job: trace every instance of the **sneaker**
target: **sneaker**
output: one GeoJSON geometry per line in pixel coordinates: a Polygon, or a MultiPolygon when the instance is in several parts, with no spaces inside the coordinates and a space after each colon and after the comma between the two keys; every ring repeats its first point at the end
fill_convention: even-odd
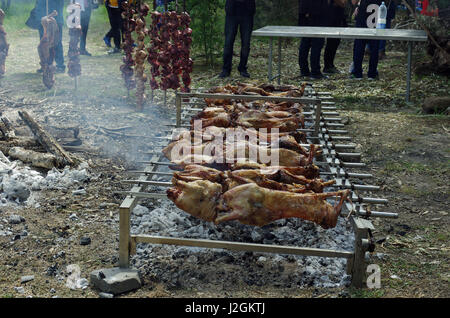
{"type": "Polygon", "coordinates": [[[120,53],[120,49],[116,48],[110,50],[109,49],[108,54],[115,54],[120,53]]]}
{"type": "Polygon", "coordinates": [[[353,74],[354,70],[354,63],[352,62],[349,66],[348,72],[349,74],[353,74]]]}
{"type": "Polygon", "coordinates": [[[109,37],[105,36],[103,39],[103,40],[105,43],[107,47],[111,47],[111,39],[109,37]]]}
{"type": "Polygon", "coordinates": [[[224,71],[223,71],[217,76],[220,78],[225,78],[230,76],[230,72],[224,71]]]}
{"type": "Polygon", "coordinates": [[[368,80],[371,81],[375,81],[379,79],[378,76],[378,75],[374,77],[369,77],[368,75],[368,80]]]}
{"type": "Polygon", "coordinates": [[[317,74],[311,74],[310,77],[311,80],[315,80],[328,79],[328,76],[325,75],[321,73],[317,74]]]}
{"type": "Polygon", "coordinates": [[[62,74],[65,73],[65,68],[67,67],[63,66],[57,66],[56,69],[56,73],[62,74]]]}
{"type": "Polygon", "coordinates": [[[323,71],[324,74],[340,74],[341,72],[334,66],[333,66],[329,68],[324,68],[323,71]]]}
{"type": "Polygon", "coordinates": [[[91,56],[93,55],[86,50],[81,50],[80,53],[80,55],[91,56]]]}
{"type": "Polygon", "coordinates": [[[240,71],[240,75],[243,77],[248,78],[250,78],[250,74],[246,71],[240,71]]]}
{"type": "Polygon", "coordinates": [[[362,77],[358,77],[354,74],[351,74],[349,78],[349,79],[356,80],[362,80],[363,78],[362,77]]]}

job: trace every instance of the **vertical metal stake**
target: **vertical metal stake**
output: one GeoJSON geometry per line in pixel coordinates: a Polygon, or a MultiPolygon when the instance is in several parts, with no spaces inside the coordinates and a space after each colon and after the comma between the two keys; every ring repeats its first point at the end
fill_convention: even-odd
{"type": "Polygon", "coordinates": [[[180,127],[181,125],[181,101],[182,103],[181,95],[177,93],[176,96],[176,127],[180,127]]]}
{"type": "Polygon", "coordinates": [[[167,101],[167,90],[164,90],[164,107],[166,107],[167,101]]]}
{"type": "Polygon", "coordinates": [[[282,84],[281,83],[281,37],[279,37],[278,40],[278,85],[282,84]]]}
{"type": "Polygon", "coordinates": [[[129,268],[130,250],[130,217],[131,211],[127,208],[120,208],[119,211],[119,251],[119,268],[129,268]]]}
{"type": "Polygon", "coordinates": [[[314,136],[317,137],[319,136],[320,126],[321,117],[322,113],[322,103],[320,99],[319,99],[317,104],[315,106],[315,123],[314,132],[314,136]]]}
{"type": "Polygon", "coordinates": [[[272,80],[272,67],[273,49],[273,38],[270,38],[269,43],[270,43],[268,63],[268,79],[270,83],[272,80]]]}
{"type": "Polygon", "coordinates": [[[410,40],[408,43],[408,54],[407,73],[407,78],[406,97],[406,102],[409,102],[410,100],[410,90],[411,72],[412,54],[412,43],[410,40]]]}

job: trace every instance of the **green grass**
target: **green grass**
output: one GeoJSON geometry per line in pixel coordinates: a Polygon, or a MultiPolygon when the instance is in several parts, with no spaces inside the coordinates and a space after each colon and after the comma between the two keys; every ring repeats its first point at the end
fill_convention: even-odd
{"type": "Polygon", "coordinates": [[[11,6],[6,13],[5,21],[4,22],[5,28],[8,33],[14,31],[19,31],[23,29],[29,29],[25,24],[29,16],[31,11],[34,7],[34,3],[17,3],[16,1],[12,1],[11,6]]]}

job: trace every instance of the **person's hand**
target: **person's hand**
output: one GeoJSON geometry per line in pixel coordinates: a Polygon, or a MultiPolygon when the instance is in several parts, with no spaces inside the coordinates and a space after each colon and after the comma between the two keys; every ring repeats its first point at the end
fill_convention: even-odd
{"type": "Polygon", "coordinates": [[[353,20],[355,18],[358,13],[359,6],[358,8],[357,6],[352,16],[353,20]]]}

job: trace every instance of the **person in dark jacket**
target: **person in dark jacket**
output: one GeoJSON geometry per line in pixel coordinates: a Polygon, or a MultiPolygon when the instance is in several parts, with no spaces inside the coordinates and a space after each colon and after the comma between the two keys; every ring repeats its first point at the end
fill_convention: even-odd
{"type": "Polygon", "coordinates": [[[115,47],[107,53],[113,54],[120,52],[121,44],[122,17],[122,8],[121,10],[123,0],[105,0],[105,6],[106,6],[111,27],[109,31],[105,36],[103,40],[108,47],[111,47],[111,38],[113,38],[115,47]]]}
{"type": "MultiPolygon", "coordinates": [[[[361,0],[357,12],[355,26],[361,28],[376,28],[379,7],[383,0],[361,0]]],[[[353,63],[353,68],[351,78],[356,79],[362,79],[362,64],[366,45],[368,44],[370,52],[378,52],[379,48],[379,40],[356,39],[354,42],[353,63]]],[[[368,78],[373,80],[378,77],[378,72],[377,70],[379,54],[370,54],[368,74],[368,78]]]]}
{"type": "MultiPolygon", "coordinates": [[[[55,18],[57,22],[60,31],[59,36],[58,43],[55,49],[55,60],[57,68],[56,72],[60,73],[64,73],[65,71],[64,57],[62,41],[62,32],[64,21],[63,12],[64,4],[64,0],[37,0],[35,7],[35,18],[39,19],[39,25],[38,29],[41,40],[42,39],[44,32],[42,25],[40,23],[41,18],[47,15],[56,10],[58,14],[55,18]]],[[[37,71],[42,73],[42,68],[37,71]]]]}
{"type": "Polygon", "coordinates": [[[253,26],[254,15],[256,11],[256,7],[255,0],[227,0],[225,8],[226,13],[225,30],[225,41],[223,57],[223,66],[222,71],[218,77],[223,78],[230,76],[232,65],[233,48],[236,35],[239,27],[241,41],[240,62],[238,68],[238,70],[243,77],[250,77],[250,76],[247,70],[247,64],[250,51],[250,43],[253,26]]]}
{"type": "MultiPolygon", "coordinates": [[[[347,27],[347,23],[346,19],[345,10],[346,0],[333,0],[329,5],[329,17],[328,21],[327,26],[332,27],[347,27]]],[[[341,72],[335,67],[334,62],[337,50],[341,41],[339,38],[327,38],[326,43],[324,54],[324,66],[323,73],[328,74],[334,74],[341,72]]]]}
{"type": "MultiPolygon", "coordinates": [[[[302,38],[299,48],[299,63],[301,76],[305,77],[309,77],[312,79],[318,79],[327,78],[321,73],[320,61],[321,53],[324,43],[324,38],[302,38]],[[308,57],[311,50],[310,59],[311,69],[309,68],[308,57]]],[[[327,9],[331,0],[299,0],[299,17],[298,26],[326,26],[329,12],[327,9]]]]}

